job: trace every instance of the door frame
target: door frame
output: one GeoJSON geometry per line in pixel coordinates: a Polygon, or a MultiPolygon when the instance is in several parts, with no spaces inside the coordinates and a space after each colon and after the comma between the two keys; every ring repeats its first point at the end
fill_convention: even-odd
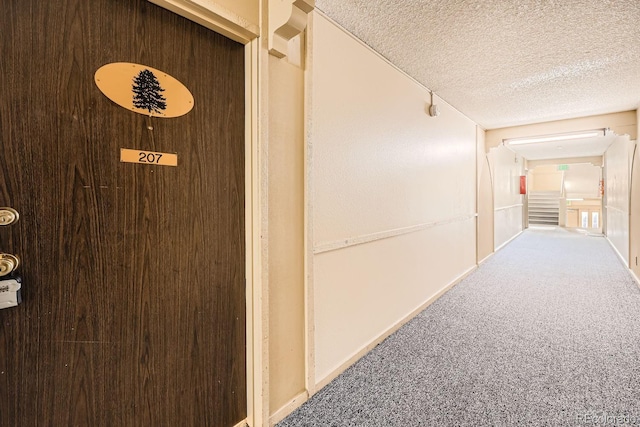
{"type": "Polygon", "coordinates": [[[206,7],[198,5],[194,0],[147,0],[244,45],[245,60],[245,231],[246,251],[245,255],[246,269],[246,344],[247,418],[234,427],[260,427],[268,425],[268,417],[265,399],[268,392],[264,370],[267,365],[266,353],[267,349],[262,340],[267,314],[265,287],[267,283],[266,273],[267,269],[262,267],[265,259],[262,255],[265,242],[261,238],[265,216],[262,210],[264,193],[261,189],[263,156],[260,152],[259,137],[261,130],[259,112],[259,77],[260,27],[251,23],[212,2],[208,2],[206,7]]]}

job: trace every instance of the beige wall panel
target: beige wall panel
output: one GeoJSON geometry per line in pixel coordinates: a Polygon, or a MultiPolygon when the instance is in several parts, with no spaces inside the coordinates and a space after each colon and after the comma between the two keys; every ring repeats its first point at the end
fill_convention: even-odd
{"type": "Polygon", "coordinates": [[[609,148],[605,154],[605,171],[606,223],[606,235],[628,265],[629,259],[629,203],[630,169],[633,146],[628,137],[618,137],[609,148]]]}
{"type": "Polygon", "coordinates": [[[491,172],[487,155],[484,148],[485,144],[485,131],[478,126],[477,129],[477,140],[478,144],[477,153],[477,166],[478,192],[477,211],[478,215],[477,224],[477,263],[483,260],[493,253],[494,247],[494,222],[493,199],[493,191],[491,179],[491,172]]]}
{"type": "Polygon", "coordinates": [[[565,171],[564,184],[566,198],[598,198],[600,181],[602,174],[602,168],[588,164],[575,164],[567,166],[570,168],[565,171]]]}
{"type": "Polygon", "coordinates": [[[607,211],[607,218],[606,222],[607,236],[612,243],[619,254],[627,265],[629,261],[629,235],[628,231],[629,223],[629,218],[627,213],[614,210],[610,208],[607,211]]]}
{"type": "Polygon", "coordinates": [[[558,170],[558,164],[539,166],[529,172],[531,179],[529,185],[529,191],[553,191],[560,192],[562,188],[563,172],[558,170]]]}
{"type": "Polygon", "coordinates": [[[523,206],[515,206],[511,208],[496,210],[494,214],[495,222],[495,248],[498,249],[505,244],[523,230],[523,206]]]}
{"type": "Polygon", "coordinates": [[[501,146],[491,150],[489,154],[489,158],[493,175],[494,191],[494,209],[521,204],[523,200],[523,196],[519,194],[520,177],[523,172],[523,161],[522,157],[516,155],[510,150],[503,146],[501,146]]]}
{"type": "Polygon", "coordinates": [[[270,414],[274,413],[305,389],[305,357],[304,336],[305,328],[304,305],[304,163],[303,70],[269,55],[269,213],[268,217],[269,255],[269,383],[270,414]]]}
{"type": "Polygon", "coordinates": [[[319,15],[314,21],[314,59],[312,110],[313,177],[314,187],[314,233],[316,242],[327,242],[474,213],[475,209],[475,124],[448,105],[436,98],[441,110],[440,117],[430,117],[425,111],[429,101],[429,92],[319,15]]]}
{"type": "Polygon", "coordinates": [[[489,158],[493,177],[494,197],[494,249],[499,248],[523,230],[523,195],[519,194],[520,184],[520,177],[524,172],[524,160],[510,150],[503,146],[490,149],[489,158]]]}
{"type": "Polygon", "coordinates": [[[475,234],[475,218],[470,219],[374,242],[316,255],[315,261],[316,339],[316,380],[320,382],[374,340],[474,265],[475,261],[475,241],[469,237],[475,234]]]}
{"type": "Polygon", "coordinates": [[[260,0],[204,0],[203,3],[215,3],[237,15],[251,23],[257,26],[259,25],[259,6],[260,0]]]}
{"type": "MultiPolygon", "coordinates": [[[[640,151],[636,146],[634,153],[632,174],[631,187],[630,223],[630,266],[636,276],[640,278],[640,268],[638,259],[640,256],[640,151]]],[[[640,129],[640,110],[637,111],[638,119],[638,126],[640,129]]]]}
{"type": "Polygon", "coordinates": [[[570,209],[569,206],[566,210],[566,227],[574,228],[579,226],[580,224],[578,220],[579,214],[579,210],[580,209],[571,207],[570,209]]]}
{"type": "Polygon", "coordinates": [[[476,248],[476,124],[436,97],[441,113],[439,117],[430,117],[426,112],[430,97],[428,91],[319,14],[315,12],[311,46],[309,82],[310,103],[308,138],[311,171],[310,210],[315,254],[312,268],[314,300],[315,376],[317,384],[390,328],[454,279],[475,266],[476,248]],[[323,250],[342,247],[329,252],[323,250]]]}

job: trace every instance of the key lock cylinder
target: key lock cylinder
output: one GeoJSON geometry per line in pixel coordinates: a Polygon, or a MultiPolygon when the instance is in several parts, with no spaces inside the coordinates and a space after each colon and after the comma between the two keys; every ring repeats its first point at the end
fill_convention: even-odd
{"type": "MultiPolygon", "coordinates": [[[[20,260],[16,255],[0,252],[0,309],[17,306],[21,301],[21,281],[19,277],[14,274],[20,264],[20,260]]],[[[19,215],[17,211],[11,208],[5,207],[0,208],[0,227],[10,226],[16,223],[19,219],[19,215]]]]}

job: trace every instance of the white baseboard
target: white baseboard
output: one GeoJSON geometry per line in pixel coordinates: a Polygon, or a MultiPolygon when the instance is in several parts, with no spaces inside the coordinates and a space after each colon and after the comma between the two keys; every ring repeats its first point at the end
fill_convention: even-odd
{"type": "Polygon", "coordinates": [[[640,286],[640,279],[632,269],[629,269],[629,271],[636,283],[636,286],[637,284],[639,288],[640,286]]]}
{"type": "Polygon", "coordinates": [[[622,254],[620,253],[618,249],[609,238],[608,236],[605,236],[606,240],[607,240],[614,251],[618,256],[620,260],[626,268],[627,267],[630,271],[630,267],[628,263],[624,258],[622,254]]]}
{"type": "Polygon", "coordinates": [[[272,414],[269,419],[269,425],[273,426],[285,418],[299,407],[308,400],[309,396],[308,391],[303,391],[286,404],[272,414]]]}
{"type": "Polygon", "coordinates": [[[495,251],[494,251],[481,260],[477,262],[478,267],[479,266],[485,262],[492,257],[495,253],[495,251]]]}
{"type": "Polygon", "coordinates": [[[498,251],[502,249],[516,238],[526,230],[524,229],[523,229],[515,235],[511,237],[508,241],[505,242],[497,248],[491,253],[481,260],[477,262],[478,267],[479,266],[485,262],[498,252],[498,251]]]}
{"type": "Polygon", "coordinates": [[[246,419],[242,421],[234,426],[235,427],[247,427],[248,425],[247,421],[246,420],[246,419]]]}
{"type": "Polygon", "coordinates": [[[510,243],[521,234],[524,232],[524,229],[523,229],[509,239],[494,250],[494,253],[497,252],[506,246],[510,243]]]}
{"type": "Polygon", "coordinates": [[[613,243],[608,237],[609,236],[605,236],[606,240],[607,240],[614,251],[618,256],[619,259],[622,263],[628,270],[628,271],[636,283],[636,284],[640,289],[640,279],[632,269],[630,266],[616,247],[613,243]]]}
{"type": "Polygon", "coordinates": [[[477,269],[477,265],[474,265],[436,293],[402,319],[393,325],[371,342],[355,353],[331,373],[326,376],[316,383],[315,392],[318,392],[341,374],[370,351],[425,309],[471,273],[477,269]]]}

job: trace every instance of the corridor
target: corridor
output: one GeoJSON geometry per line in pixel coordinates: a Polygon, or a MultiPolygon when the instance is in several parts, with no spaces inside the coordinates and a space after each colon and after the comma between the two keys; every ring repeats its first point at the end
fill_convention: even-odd
{"type": "Polygon", "coordinates": [[[341,375],[278,425],[282,427],[323,426],[451,426],[570,425],[613,424],[614,416],[618,425],[640,423],[640,290],[605,238],[557,228],[527,229],[460,283],[341,375]]]}

